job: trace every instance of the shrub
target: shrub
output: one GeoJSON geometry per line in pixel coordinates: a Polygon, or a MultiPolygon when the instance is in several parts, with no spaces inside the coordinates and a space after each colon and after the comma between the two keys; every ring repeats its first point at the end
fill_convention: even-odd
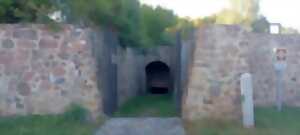
{"type": "Polygon", "coordinates": [[[66,111],[63,115],[64,119],[67,120],[76,121],[83,122],[87,121],[89,115],[89,111],[85,108],[80,105],[76,104],[72,104],[66,111]]]}

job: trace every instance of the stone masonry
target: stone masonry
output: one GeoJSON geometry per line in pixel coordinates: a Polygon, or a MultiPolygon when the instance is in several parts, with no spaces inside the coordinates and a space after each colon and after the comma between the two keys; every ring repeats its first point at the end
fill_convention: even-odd
{"type": "Polygon", "coordinates": [[[190,120],[211,117],[218,119],[234,119],[240,115],[240,100],[239,77],[241,73],[247,71],[247,64],[240,49],[238,40],[241,32],[235,27],[206,27],[198,30],[196,33],[196,47],[194,53],[194,61],[190,71],[188,88],[185,94],[183,106],[183,118],[190,120]]]}
{"type": "Polygon", "coordinates": [[[210,25],[199,28],[195,34],[196,44],[194,52],[193,65],[190,67],[187,88],[184,95],[183,106],[183,117],[190,120],[199,119],[209,117],[224,119],[238,119],[241,115],[241,111],[240,83],[239,79],[242,73],[250,72],[253,77],[254,98],[255,106],[274,106],[276,97],[275,91],[276,87],[276,80],[275,71],[273,65],[274,55],[273,48],[286,48],[288,52],[287,61],[287,69],[284,75],[284,104],[287,106],[300,107],[300,98],[299,68],[300,64],[299,59],[300,53],[300,35],[279,35],[252,33],[245,30],[238,26],[231,25],[210,25]]]}
{"type": "Polygon", "coordinates": [[[273,106],[275,102],[275,86],[276,78],[273,66],[274,48],[284,48],[288,49],[287,64],[287,70],[284,75],[284,105],[300,107],[300,73],[299,69],[300,35],[278,35],[250,33],[238,26],[218,25],[209,25],[197,29],[191,42],[183,42],[180,55],[174,46],[168,46],[145,50],[145,55],[132,48],[120,48],[116,36],[113,36],[114,42],[101,29],[93,35],[95,31],[88,28],[80,28],[70,25],[63,25],[60,32],[52,32],[46,25],[18,25],[1,24],[0,29],[0,116],[26,115],[33,114],[54,114],[61,113],[72,103],[80,104],[87,108],[94,116],[101,115],[105,107],[113,111],[117,108],[109,108],[113,102],[118,106],[131,98],[145,93],[145,66],[154,61],[162,61],[170,67],[174,84],[181,83],[182,89],[174,87],[178,92],[183,91],[182,108],[182,117],[189,120],[205,118],[230,119],[239,119],[241,115],[240,75],[249,71],[253,77],[254,102],[256,106],[273,106]],[[182,77],[179,82],[176,73],[181,73],[182,77]],[[111,45],[115,45],[117,49],[112,49],[111,45]],[[180,57],[180,65],[177,65],[180,57]]]}
{"type": "Polygon", "coordinates": [[[2,24],[0,27],[0,116],[36,114],[55,114],[63,112],[70,104],[74,103],[82,105],[92,112],[95,117],[101,109],[101,96],[98,90],[96,81],[97,79],[95,61],[92,55],[92,51],[88,36],[90,29],[83,29],[68,25],[63,25],[61,32],[51,32],[46,25],[6,25],[2,24]]]}

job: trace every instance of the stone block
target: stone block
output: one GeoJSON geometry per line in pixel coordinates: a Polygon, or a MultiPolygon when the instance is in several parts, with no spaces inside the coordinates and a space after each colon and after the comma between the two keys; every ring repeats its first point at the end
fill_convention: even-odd
{"type": "Polygon", "coordinates": [[[23,76],[24,80],[28,82],[32,80],[33,80],[35,73],[36,72],[25,72],[23,76]]]}
{"type": "Polygon", "coordinates": [[[221,95],[221,82],[217,81],[212,81],[210,84],[210,96],[213,97],[217,97],[221,95]]]}
{"type": "Polygon", "coordinates": [[[13,37],[19,39],[35,40],[36,40],[38,39],[38,35],[36,31],[32,29],[16,29],[13,33],[13,37]]]}
{"type": "Polygon", "coordinates": [[[54,49],[58,47],[58,41],[56,39],[49,37],[45,37],[47,38],[42,38],[39,43],[39,47],[42,49],[54,49]]]}
{"type": "Polygon", "coordinates": [[[77,28],[71,31],[71,37],[75,39],[76,39],[80,38],[81,34],[82,34],[83,30],[79,28],[77,28]]]}
{"type": "Polygon", "coordinates": [[[30,51],[29,50],[17,49],[15,52],[15,62],[16,64],[20,65],[23,64],[21,65],[27,64],[26,61],[27,63],[30,59],[30,51]]]}
{"type": "Polygon", "coordinates": [[[16,104],[16,108],[19,109],[24,109],[24,105],[22,103],[18,102],[16,104]]]}
{"type": "Polygon", "coordinates": [[[54,83],[58,85],[63,84],[64,84],[65,80],[64,78],[60,78],[56,79],[54,83]]]}
{"type": "Polygon", "coordinates": [[[63,51],[61,51],[58,55],[58,57],[64,60],[66,60],[70,58],[70,56],[67,52],[63,51]]]}
{"type": "Polygon", "coordinates": [[[61,66],[57,66],[59,67],[55,67],[52,72],[54,76],[64,76],[66,72],[64,68],[61,66]]]}
{"type": "Polygon", "coordinates": [[[21,48],[30,49],[31,49],[36,47],[36,43],[34,41],[30,40],[19,39],[18,41],[17,39],[17,47],[21,48]]]}
{"type": "Polygon", "coordinates": [[[14,59],[14,55],[13,52],[5,51],[0,51],[0,64],[2,64],[6,65],[12,63],[14,59]]]}
{"type": "Polygon", "coordinates": [[[14,40],[8,39],[4,39],[2,42],[2,47],[6,49],[10,49],[15,47],[15,45],[13,41],[14,40]]]}
{"type": "Polygon", "coordinates": [[[52,87],[51,83],[47,80],[43,80],[40,82],[39,89],[45,91],[46,91],[51,89],[52,87]]]}
{"type": "Polygon", "coordinates": [[[19,94],[23,96],[27,96],[30,95],[31,91],[31,89],[28,83],[22,82],[17,85],[17,90],[19,94]]]}

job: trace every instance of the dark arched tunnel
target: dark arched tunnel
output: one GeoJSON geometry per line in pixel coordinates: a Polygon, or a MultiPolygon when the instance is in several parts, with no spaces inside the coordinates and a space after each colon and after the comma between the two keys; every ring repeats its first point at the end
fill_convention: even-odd
{"type": "Polygon", "coordinates": [[[167,94],[173,91],[170,90],[171,86],[171,79],[170,68],[165,63],[158,61],[154,61],[156,62],[152,62],[146,66],[146,72],[147,90],[148,90],[147,92],[151,94],[167,94]]]}

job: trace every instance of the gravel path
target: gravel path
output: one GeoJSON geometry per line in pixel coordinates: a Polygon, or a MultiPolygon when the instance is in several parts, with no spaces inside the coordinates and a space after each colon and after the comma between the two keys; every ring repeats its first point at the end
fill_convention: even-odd
{"type": "Polygon", "coordinates": [[[181,119],[177,118],[114,118],[109,120],[97,131],[96,135],[185,135],[185,132],[182,124],[181,119]]]}

